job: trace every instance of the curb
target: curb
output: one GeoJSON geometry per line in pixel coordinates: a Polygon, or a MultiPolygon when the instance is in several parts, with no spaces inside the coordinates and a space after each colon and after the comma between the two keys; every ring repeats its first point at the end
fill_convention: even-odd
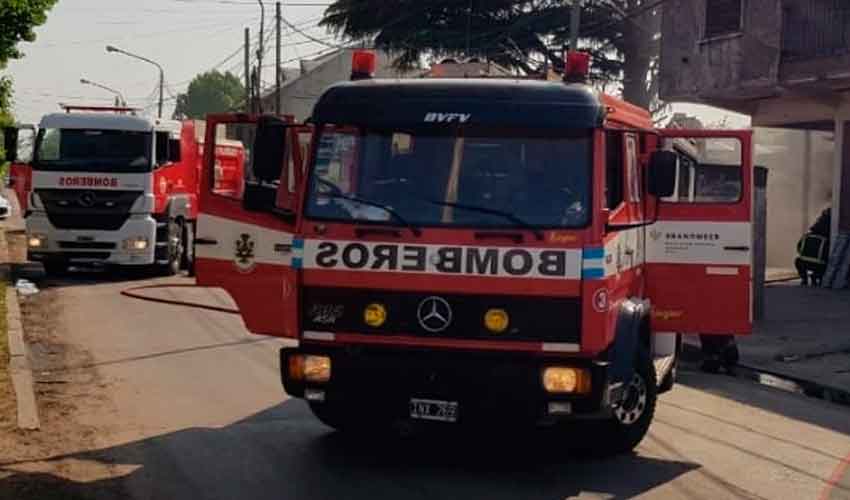
{"type": "MultiPolygon", "coordinates": [[[[17,405],[17,422],[18,428],[26,430],[36,430],[40,428],[40,424],[34,389],[33,379],[29,359],[29,352],[24,340],[20,309],[16,288],[7,285],[6,292],[6,318],[10,356],[9,369],[17,405]]],[[[3,268],[0,272],[7,282],[10,274],[7,242],[6,241],[5,229],[0,229],[0,260],[3,268]]]]}
{"type": "MultiPolygon", "coordinates": [[[[763,385],[772,387],[786,392],[790,392],[844,406],[850,406],[850,391],[789,375],[770,370],[759,368],[740,361],[736,366],[737,373],[736,377],[750,380],[763,385]]],[[[698,344],[692,341],[684,340],[682,347],[682,359],[687,362],[698,363],[702,358],[702,353],[698,344]]]]}

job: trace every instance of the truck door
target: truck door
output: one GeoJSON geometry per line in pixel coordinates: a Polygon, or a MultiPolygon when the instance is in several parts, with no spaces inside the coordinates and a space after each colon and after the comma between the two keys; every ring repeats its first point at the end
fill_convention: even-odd
{"type": "Polygon", "coordinates": [[[658,201],[655,212],[657,222],[647,228],[646,243],[647,273],[647,292],[652,304],[652,331],[710,334],[749,334],[752,330],[752,186],[752,134],[748,131],[671,130],[660,130],[659,148],[675,151],[678,157],[677,174],[678,188],[673,196],[658,201]]]}
{"type": "Polygon", "coordinates": [[[6,152],[6,159],[11,162],[9,169],[9,185],[16,194],[21,212],[24,213],[28,210],[29,194],[31,190],[32,178],[32,168],[31,164],[35,147],[36,129],[33,125],[17,125],[17,126],[4,129],[4,145],[6,152]]]}
{"type": "Polygon", "coordinates": [[[293,266],[298,245],[295,239],[297,196],[302,177],[302,167],[294,161],[292,144],[297,144],[297,137],[288,126],[279,120],[270,124],[267,117],[257,118],[244,115],[210,115],[207,120],[203,170],[201,177],[199,216],[195,242],[197,280],[199,285],[224,288],[234,299],[249,330],[258,334],[295,338],[298,334],[298,298],[299,274],[293,266]],[[233,168],[244,174],[245,184],[234,190],[232,179],[216,179],[217,175],[232,175],[233,168]],[[285,153],[268,151],[268,137],[279,135],[278,145],[286,144],[285,153]],[[269,174],[267,158],[282,153],[275,174],[269,174]],[[255,139],[263,136],[265,146],[255,139]]]}

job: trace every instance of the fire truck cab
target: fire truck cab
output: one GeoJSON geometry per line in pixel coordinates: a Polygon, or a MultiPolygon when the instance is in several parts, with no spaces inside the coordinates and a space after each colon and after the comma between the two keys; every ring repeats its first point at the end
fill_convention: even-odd
{"type": "MultiPolygon", "coordinates": [[[[32,155],[15,147],[22,126],[6,130],[7,149],[12,148],[18,160],[13,165],[14,187],[25,210],[29,260],[42,262],[49,274],[61,273],[71,265],[91,265],[155,266],[167,274],[176,274],[183,268],[192,268],[194,226],[197,216],[199,176],[203,152],[204,122],[165,120],[138,116],[132,108],[65,107],[65,112],[44,115],[31,142],[32,155]]],[[[217,146],[215,157],[219,168],[225,172],[220,183],[228,189],[241,190],[243,153],[239,145],[222,143],[217,146]]]]}
{"type": "Polygon", "coordinates": [[[749,131],[655,130],[648,112],[577,82],[502,79],[371,80],[367,54],[357,53],[354,66],[358,79],[329,87],[315,106],[309,130],[273,117],[212,116],[207,125],[207,142],[216,127],[252,126],[252,172],[242,199],[216,193],[212,158],[207,155],[202,184],[197,246],[198,283],[227,289],[238,305],[249,331],[299,340],[299,347],[280,350],[282,383],[289,395],[306,399],[318,418],[338,430],[403,421],[454,424],[497,421],[548,426],[589,419],[599,422],[598,450],[614,453],[633,449],[645,435],[652,419],[657,395],[673,387],[682,333],[745,335],[751,332],[751,140],[749,131]],[[299,137],[309,133],[307,155],[299,137]]]}

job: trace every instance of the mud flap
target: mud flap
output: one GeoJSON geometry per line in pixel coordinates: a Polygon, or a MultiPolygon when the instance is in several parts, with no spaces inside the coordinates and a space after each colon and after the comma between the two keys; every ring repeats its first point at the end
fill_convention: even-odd
{"type": "Polygon", "coordinates": [[[628,300],[621,305],[619,310],[614,342],[611,354],[611,381],[612,385],[624,384],[631,380],[634,374],[637,349],[640,349],[640,333],[641,323],[648,311],[648,305],[641,301],[628,300]]]}

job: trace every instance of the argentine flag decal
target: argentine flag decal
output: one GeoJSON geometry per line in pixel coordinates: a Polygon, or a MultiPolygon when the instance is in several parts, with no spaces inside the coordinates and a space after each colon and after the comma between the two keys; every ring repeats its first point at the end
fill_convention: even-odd
{"type": "Polygon", "coordinates": [[[292,259],[291,264],[292,268],[297,269],[301,269],[303,266],[304,244],[304,240],[300,238],[294,238],[292,244],[292,259]]]}
{"type": "Polygon", "coordinates": [[[582,278],[592,280],[604,278],[605,274],[604,263],[604,248],[598,247],[600,248],[583,248],[582,269],[582,278]]]}

